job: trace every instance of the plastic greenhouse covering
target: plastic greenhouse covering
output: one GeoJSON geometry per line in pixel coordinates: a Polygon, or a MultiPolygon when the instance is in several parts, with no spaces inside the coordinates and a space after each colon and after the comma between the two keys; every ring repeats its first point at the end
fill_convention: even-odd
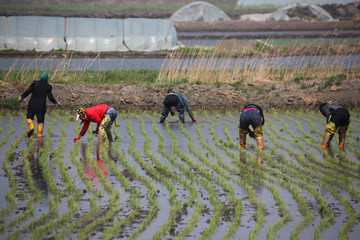
{"type": "Polygon", "coordinates": [[[159,19],[132,18],[126,19],[77,18],[49,17],[27,16],[23,17],[0,17],[0,49],[4,50],[8,49],[45,51],[62,49],[78,51],[92,51],[96,52],[107,51],[155,51],[175,48],[177,43],[177,38],[174,24],[171,20],[159,19]]]}
{"type": "Polygon", "coordinates": [[[324,21],[335,21],[335,19],[326,11],[322,8],[314,4],[302,3],[296,3],[279,9],[269,16],[270,21],[271,20],[277,20],[275,21],[284,20],[290,17],[287,16],[287,15],[289,11],[296,8],[301,9],[300,13],[306,11],[308,11],[319,20],[324,21]]]}
{"type": "Polygon", "coordinates": [[[174,13],[170,18],[171,20],[176,21],[202,21],[206,22],[221,21],[227,21],[231,20],[229,16],[221,10],[215,6],[211,4],[206,2],[198,1],[199,2],[194,2],[187,5],[181,8],[174,13]]]}

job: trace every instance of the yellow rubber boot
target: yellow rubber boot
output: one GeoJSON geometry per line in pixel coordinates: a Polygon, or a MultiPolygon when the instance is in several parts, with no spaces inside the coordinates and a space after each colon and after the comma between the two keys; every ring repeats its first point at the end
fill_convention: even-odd
{"type": "Polygon", "coordinates": [[[39,123],[41,124],[38,124],[37,131],[37,135],[38,137],[42,137],[43,131],[43,125],[44,127],[43,123],[39,123]]]}
{"type": "Polygon", "coordinates": [[[29,128],[29,132],[28,130],[27,136],[29,137],[33,134],[34,130],[34,126],[33,121],[32,119],[28,118],[27,121],[29,128]]]}
{"type": "Polygon", "coordinates": [[[340,135],[339,136],[339,149],[340,151],[344,151],[345,150],[344,147],[346,136],[346,134],[342,134],[340,135]]]}
{"type": "Polygon", "coordinates": [[[258,149],[262,151],[263,149],[264,151],[264,142],[262,138],[258,138],[260,139],[257,139],[257,143],[258,149]]]}

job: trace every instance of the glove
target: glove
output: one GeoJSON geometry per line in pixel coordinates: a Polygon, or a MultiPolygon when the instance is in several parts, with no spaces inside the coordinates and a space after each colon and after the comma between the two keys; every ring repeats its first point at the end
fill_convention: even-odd
{"type": "Polygon", "coordinates": [[[74,138],[74,142],[75,142],[81,138],[82,137],[78,136],[74,138]]]}
{"type": "Polygon", "coordinates": [[[173,116],[176,114],[170,109],[170,115],[173,116]]]}
{"type": "Polygon", "coordinates": [[[198,121],[194,118],[192,118],[192,122],[194,123],[198,121]]]}
{"type": "Polygon", "coordinates": [[[19,103],[20,102],[23,100],[21,96],[19,96],[18,99],[19,103]]]}

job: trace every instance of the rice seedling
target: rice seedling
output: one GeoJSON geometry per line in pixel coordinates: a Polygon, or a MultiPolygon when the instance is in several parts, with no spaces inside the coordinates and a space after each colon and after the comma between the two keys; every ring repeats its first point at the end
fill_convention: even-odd
{"type": "Polygon", "coordinates": [[[358,224],[359,208],[356,202],[360,201],[358,164],[356,139],[359,135],[357,112],[352,112],[353,119],[348,131],[346,152],[337,151],[337,146],[331,147],[332,153],[324,152],[320,147],[324,119],[315,112],[266,112],[267,120],[263,130],[266,143],[264,152],[258,151],[255,142],[249,138],[246,150],[240,149],[238,142],[238,113],[228,112],[197,112],[199,125],[172,123],[177,119],[171,116],[166,124],[157,123],[159,115],[146,112],[140,113],[121,113],[114,128],[115,142],[105,141],[99,151],[99,158],[107,167],[108,177],[102,176],[103,172],[94,155],[96,144],[95,136],[89,129],[88,136],[70,145],[71,135],[78,132],[80,126],[72,122],[71,112],[51,111],[48,115],[47,135],[43,138],[44,146],[38,150],[38,139],[34,137],[26,139],[26,116],[6,111],[1,114],[2,137],[11,132],[0,149],[5,154],[1,165],[9,189],[1,195],[6,201],[0,211],[2,218],[7,221],[0,224],[0,233],[8,239],[27,238],[31,239],[48,238],[60,239],[77,238],[82,239],[89,238],[117,239],[126,236],[131,239],[147,237],[153,239],[175,238],[182,239],[193,233],[197,239],[219,238],[223,239],[244,238],[252,239],[265,238],[273,239],[285,236],[291,239],[300,239],[311,234],[314,239],[328,237],[330,232],[336,232],[339,239],[352,239],[358,224]],[[33,158],[37,159],[41,168],[41,176],[48,188],[42,191],[37,184],[37,176],[32,171],[33,158]],[[85,163],[97,177],[96,183],[86,174],[85,163]],[[25,131],[13,131],[15,122],[25,131]]]}

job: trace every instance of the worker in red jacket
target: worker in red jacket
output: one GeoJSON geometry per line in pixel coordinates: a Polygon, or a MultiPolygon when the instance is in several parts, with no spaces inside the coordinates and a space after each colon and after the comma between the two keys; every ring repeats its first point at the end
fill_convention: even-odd
{"type": "Polygon", "coordinates": [[[95,106],[89,108],[84,109],[82,108],[76,109],[77,119],[81,119],[84,124],[83,128],[78,136],[74,138],[74,142],[75,142],[85,135],[85,134],[88,129],[90,122],[94,122],[98,124],[94,133],[98,134],[98,141],[101,142],[104,140],[105,131],[109,140],[109,141],[113,141],[111,131],[111,127],[117,116],[117,112],[114,108],[110,108],[108,105],[103,104],[95,106]]]}

